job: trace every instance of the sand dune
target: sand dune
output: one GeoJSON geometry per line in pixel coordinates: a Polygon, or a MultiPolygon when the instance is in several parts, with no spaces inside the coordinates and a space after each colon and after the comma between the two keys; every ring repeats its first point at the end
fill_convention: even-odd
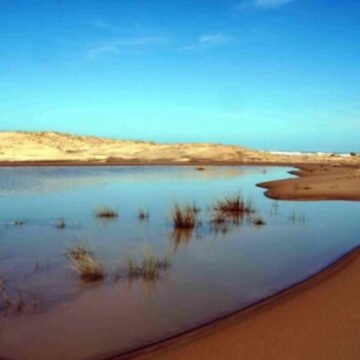
{"type": "Polygon", "coordinates": [[[298,155],[272,154],[268,152],[258,151],[236,146],[202,143],[186,144],[161,144],[149,142],[115,140],[104,138],[85,136],[78,136],[55,132],[0,132],[0,163],[17,162],[59,162],[68,163],[72,162],[93,163],[176,163],[184,164],[189,163],[277,163],[292,164],[305,163],[360,164],[360,158],[356,157],[341,158],[337,156],[323,155],[298,155]]]}

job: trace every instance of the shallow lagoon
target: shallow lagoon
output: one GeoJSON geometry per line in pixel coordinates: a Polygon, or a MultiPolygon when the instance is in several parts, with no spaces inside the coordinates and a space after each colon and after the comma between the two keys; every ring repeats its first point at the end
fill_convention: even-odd
{"type": "Polygon", "coordinates": [[[15,299],[19,288],[25,305],[20,310],[0,313],[0,356],[16,359],[76,359],[103,358],[149,344],[195,327],[250,305],[312,275],[359,244],[360,225],[357,220],[360,204],[348,202],[276,202],[263,196],[263,189],[255,187],[256,183],[288,176],[286,168],[254,167],[208,167],[203,171],[185,167],[84,167],[4,168],[0,169],[0,274],[10,296],[15,299]],[[248,199],[252,199],[258,214],[267,224],[258,228],[245,219],[241,224],[231,224],[226,232],[213,230],[208,222],[214,200],[239,191],[248,199]],[[167,256],[171,264],[155,281],[133,280],[113,276],[115,270],[126,262],[128,256],[141,256],[144,246],[160,257],[167,256]],[[83,282],[71,268],[64,254],[68,248],[80,242],[86,242],[103,262],[107,275],[104,281],[89,284],[83,282]],[[202,209],[199,215],[202,224],[189,235],[173,234],[169,211],[176,202],[196,202],[202,209]],[[111,221],[99,221],[93,214],[100,205],[111,206],[119,211],[119,217],[111,221]],[[150,212],[149,220],[138,221],[137,214],[140,208],[150,212]],[[66,229],[56,229],[58,218],[65,218],[66,229]],[[17,220],[23,220],[25,224],[18,226],[13,224],[17,220]]]}

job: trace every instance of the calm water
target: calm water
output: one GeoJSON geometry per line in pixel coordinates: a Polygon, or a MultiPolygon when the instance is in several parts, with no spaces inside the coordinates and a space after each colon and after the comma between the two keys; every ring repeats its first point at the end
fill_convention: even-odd
{"type": "Polygon", "coordinates": [[[264,197],[262,189],[254,187],[257,182],[289,176],[286,168],[244,167],[210,167],[200,172],[191,167],[87,167],[81,168],[0,168],[0,274],[4,290],[0,295],[0,356],[16,359],[92,359],[120,353],[166,338],[242,308],[273,294],[315,273],[359,244],[359,203],[343,202],[275,202],[264,197]],[[266,222],[266,226],[257,227],[246,221],[228,226],[226,233],[212,229],[208,222],[212,202],[224,195],[240,192],[254,202],[258,215],[266,222]],[[103,262],[107,275],[104,281],[86,285],[71,268],[65,253],[68,248],[79,243],[87,244],[103,262]],[[117,269],[123,268],[129,256],[141,258],[145,248],[159,257],[167,256],[171,264],[155,281],[133,280],[113,276],[117,269]],[[196,201],[202,210],[199,215],[203,223],[191,234],[173,234],[169,213],[175,201],[196,201]],[[119,217],[113,221],[103,222],[94,218],[94,211],[103,204],[118,209],[119,217]],[[140,223],[136,214],[141,207],[150,212],[150,218],[140,223]],[[64,218],[67,227],[60,231],[55,225],[59,218],[64,218]],[[7,311],[3,306],[7,295],[13,306],[7,311]],[[24,220],[22,227],[14,225],[15,220],[24,220]],[[23,301],[19,307],[19,292],[23,301]]]}

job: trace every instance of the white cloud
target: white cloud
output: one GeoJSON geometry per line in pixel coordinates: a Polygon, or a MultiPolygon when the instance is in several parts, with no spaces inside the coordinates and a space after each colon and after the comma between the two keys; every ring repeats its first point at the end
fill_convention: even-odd
{"type": "Polygon", "coordinates": [[[229,36],[225,35],[221,33],[216,33],[218,34],[209,34],[201,36],[198,38],[198,42],[199,44],[210,45],[219,45],[226,44],[232,41],[233,39],[229,36]]]}
{"type": "Polygon", "coordinates": [[[158,36],[153,34],[153,31],[146,30],[136,23],[133,27],[123,28],[102,19],[97,19],[90,23],[91,26],[103,33],[108,33],[109,40],[104,40],[96,45],[88,49],[87,55],[88,59],[92,60],[102,56],[119,53],[134,54],[138,54],[156,47],[163,46],[169,44],[169,39],[163,36],[158,36]]]}
{"type": "Polygon", "coordinates": [[[255,6],[259,8],[277,8],[287,4],[293,1],[294,0],[255,0],[254,3],[255,6]]]}
{"type": "Polygon", "coordinates": [[[266,10],[267,9],[274,9],[279,8],[294,1],[295,0],[252,0],[250,1],[245,1],[240,4],[236,7],[239,10],[248,7],[253,7],[266,10]]]}
{"type": "Polygon", "coordinates": [[[212,34],[206,34],[199,36],[193,44],[183,47],[179,50],[201,50],[218,46],[226,45],[234,42],[237,40],[233,37],[229,36],[222,33],[216,33],[212,34]]]}
{"type": "Polygon", "coordinates": [[[89,50],[88,55],[88,59],[94,59],[100,56],[107,54],[113,54],[123,52],[141,52],[155,46],[167,45],[170,41],[164,37],[133,37],[131,38],[124,38],[115,40],[95,47],[89,50]]]}

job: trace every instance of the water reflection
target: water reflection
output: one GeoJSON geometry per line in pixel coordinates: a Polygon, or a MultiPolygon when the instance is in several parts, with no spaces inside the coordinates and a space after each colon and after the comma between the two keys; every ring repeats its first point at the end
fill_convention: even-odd
{"type": "Polygon", "coordinates": [[[271,202],[270,215],[277,215],[278,213],[279,206],[279,202],[275,200],[276,201],[273,201],[271,202]]]}
{"type": "Polygon", "coordinates": [[[207,167],[205,171],[194,171],[194,167],[190,166],[185,166],[181,167],[182,171],[177,171],[178,167],[153,166],[149,167],[143,166],[125,166],[117,167],[97,166],[95,167],[52,167],[2,168],[1,190],[0,195],[22,194],[35,193],[48,193],[79,188],[89,188],[98,185],[104,186],[115,181],[119,181],[119,177],[121,177],[121,182],[127,184],[147,184],[153,182],[177,180],[189,180],[193,181],[200,180],[232,179],[262,173],[263,169],[256,167],[207,167]],[[71,176],[71,182],[68,180],[71,176]]]}
{"type": "Polygon", "coordinates": [[[206,167],[204,171],[196,171],[193,167],[129,168],[15,169],[0,170],[0,191],[3,195],[0,204],[0,273],[4,281],[1,287],[0,304],[2,310],[8,308],[7,317],[0,313],[0,321],[6,328],[0,338],[0,355],[12,358],[61,359],[61,351],[64,347],[73,349],[68,359],[83,359],[118,353],[171,336],[255,302],[311,275],[358,243],[359,224],[354,220],[359,208],[359,204],[292,202],[278,203],[264,197],[261,189],[255,187],[255,183],[285,176],[286,169],[206,167]],[[169,211],[176,202],[189,205],[196,216],[196,226],[188,229],[174,229],[172,220],[168,222],[169,211]],[[95,282],[84,281],[78,260],[100,260],[104,275],[95,282]],[[119,213],[119,217],[101,218],[94,216],[93,209],[100,203],[110,204],[119,213]],[[244,211],[254,207],[233,197],[230,202],[218,202],[224,195],[238,193],[240,188],[246,198],[256,201],[256,211],[244,211]],[[84,239],[89,246],[86,255],[70,256],[67,252],[84,239]],[[23,226],[9,225],[15,219],[27,219],[23,226]],[[144,251],[144,241],[151,250],[144,251]],[[52,346],[44,348],[44,341],[52,346]],[[36,191],[30,192],[32,184],[36,191]]]}
{"type": "Polygon", "coordinates": [[[180,246],[187,246],[193,237],[194,233],[194,229],[174,229],[171,233],[171,234],[170,238],[173,245],[174,250],[177,251],[180,246]]]}
{"type": "Polygon", "coordinates": [[[289,221],[293,224],[304,224],[308,221],[306,215],[303,213],[298,213],[294,208],[291,213],[288,217],[289,221]]]}

